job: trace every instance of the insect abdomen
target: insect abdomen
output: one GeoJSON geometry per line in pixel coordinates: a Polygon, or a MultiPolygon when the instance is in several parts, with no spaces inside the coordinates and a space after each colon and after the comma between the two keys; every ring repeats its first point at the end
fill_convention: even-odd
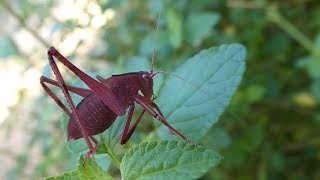
{"type": "MultiPolygon", "coordinates": [[[[78,109],[79,115],[81,119],[80,120],[84,126],[85,129],[89,136],[95,135],[101,133],[111,126],[115,120],[117,116],[114,112],[113,112],[93,93],[92,93],[87,96],[78,104],[76,108],[78,109]]],[[[82,134],[78,125],[74,117],[75,116],[71,116],[69,120],[68,127],[68,139],[78,139],[84,136],[82,134]]]]}

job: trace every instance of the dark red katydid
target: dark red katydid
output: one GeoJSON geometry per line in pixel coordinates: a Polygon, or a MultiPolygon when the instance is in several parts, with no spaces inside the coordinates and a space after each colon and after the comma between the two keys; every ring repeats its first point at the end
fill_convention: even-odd
{"type": "MultiPolygon", "coordinates": [[[[50,47],[47,52],[50,65],[58,81],[56,81],[41,75],[40,81],[41,85],[48,94],[65,112],[70,117],[68,125],[68,140],[75,139],[84,138],[88,146],[89,150],[86,157],[93,156],[99,145],[97,140],[92,136],[101,133],[110,127],[118,116],[124,116],[127,108],[129,108],[120,143],[123,144],[127,142],[135,130],[145,111],[149,112],[152,116],[168,127],[171,133],[179,136],[184,140],[191,143],[191,141],[169,124],[166,120],[159,107],[153,102],[154,98],[153,89],[153,77],[160,72],[153,72],[155,52],[155,45],[154,48],[150,72],[143,71],[114,75],[106,79],[97,76],[98,81],[92,78],[78,68],[57,51],[54,47],[50,47]],[[54,57],[67,67],[87,85],[89,89],[80,88],[66,85],[55,61],[54,57]],[[71,112],[49,88],[46,84],[50,84],[61,88],[71,109],[71,112]],[[141,114],[130,129],[131,122],[136,103],[143,107],[141,114]],[[76,107],[74,104],[68,91],[70,91],[84,98],[76,107]]],[[[159,18],[156,33],[158,32],[159,18]]]]}

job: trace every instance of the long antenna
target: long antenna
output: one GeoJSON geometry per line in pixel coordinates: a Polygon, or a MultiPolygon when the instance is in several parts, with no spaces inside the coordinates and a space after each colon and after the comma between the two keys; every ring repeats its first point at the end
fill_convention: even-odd
{"type": "Polygon", "coordinates": [[[160,20],[161,13],[162,7],[161,9],[162,5],[162,2],[161,4],[158,17],[157,24],[156,33],[154,41],[154,45],[153,49],[152,60],[150,73],[153,74],[154,64],[156,52],[156,47],[158,32],[160,20]]]}
{"type": "MultiPolygon", "coordinates": [[[[212,97],[209,93],[203,90],[202,90],[200,86],[185,79],[174,74],[164,71],[160,71],[153,73],[152,76],[153,77],[160,73],[165,74],[176,77],[177,78],[186,82],[195,88],[196,88],[202,93],[206,95],[210,98],[212,97]]],[[[225,110],[230,116],[232,116],[234,119],[239,120],[239,118],[231,111],[227,109],[227,106],[225,110]]]]}
{"type": "Polygon", "coordinates": [[[173,76],[184,81],[188,83],[192,86],[196,88],[201,92],[209,97],[211,97],[210,94],[203,90],[202,90],[200,86],[185,79],[174,74],[164,71],[160,71],[153,73],[152,76],[153,77],[158,74],[163,73],[161,74],[166,74],[172,76],[173,76]]]}

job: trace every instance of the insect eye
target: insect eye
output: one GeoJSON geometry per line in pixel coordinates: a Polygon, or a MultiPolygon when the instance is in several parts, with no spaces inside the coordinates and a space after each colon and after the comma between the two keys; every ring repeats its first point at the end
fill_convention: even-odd
{"type": "Polygon", "coordinates": [[[145,78],[148,76],[145,74],[143,74],[142,77],[145,78]]]}

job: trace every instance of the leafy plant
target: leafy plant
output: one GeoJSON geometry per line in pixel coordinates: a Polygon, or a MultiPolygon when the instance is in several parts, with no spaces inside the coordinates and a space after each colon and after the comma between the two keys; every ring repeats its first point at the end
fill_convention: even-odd
{"type": "Polygon", "coordinates": [[[101,168],[94,160],[90,159],[89,158],[86,162],[82,157],[80,157],[78,162],[77,169],[70,172],[67,172],[59,176],[46,178],[47,180],[51,180],[70,179],[94,179],[92,180],[99,179],[105,179],[105,180],[109,179],[113,179],[110,175],[101,168]]]}
{"type": "MultiPolygon", "coordinates": [[[[320,5],[319,1],[289,0],[277,1],[273,0],[255,1],[232,0],[224,1],[203,0],[199,1],[173,0],[151,0],[147,1],[133,0],[96,0],[74,1],[70,4],[60,1],[34,1],[2,0],[0,6],[5,26],[2,31],[0,61],[5,73],[2,77],[6,79],[13,75],[7,73],[7,64],[24,63],[23,75],[34,74],[28,70],[40,69],[47,63],[45,51],[51,44],[64,51],[66,46],[70,54],[66,54],[71,61],[93,77],[98,74],[106,78],[113,74],[145,70],[149,70],[155,34],[155,23],[158,13],[161,12],[155,68],[173,73],[190,57],[209,47],[227,43],[240,42],[245,45],[248,51],[246,60],[248,67],[245,75],[229,106],[219,118],[218,124],[214,119],[207,120],[208,125],[201,129],[204,122],[197,124],[191,120],[190,124],[175,122],[185,119],[182,113],[194,113],[199,111],[187,111],[185,104],[179,102],[181,106],[174,106],[175,97],[185,90],[164,91],[175,87],[175,83],[166,85],[168,81],[183,83],[191,92],[195,87],[172,77],[159,75],[155,80],[155,93],[159,98],[155,101],[165,113],[171,123],[207,149],[215,150],[226,158],[213,170],[209,170],[201,179],[320,179],[320,145],[319,130],[320,120],[319,101],[320,97],[319,54],[320,5]],[[107,18],[107,23],[99,28],[91,26],[93,21],[107,18]],[[59,10],[65,8],[64,3],[74,8],[65,17],[65,13],[55,14],[59,10]],[[72,17],[73,12],[83,11],[81,16],[72,17]],[[73,38],[78,34],[82,36],[78,40],[73,38]],[[176,116],[172,111],[181,113],[176,116]],[[92,12],[92,6],[97,11],[92,12]],[[88,30],[93,33],[85,34],[88,30]]],[[[62,118],[66,118],[61,110],[40,89],[37,100],[27,98],[29,91],[22,88],[18,94],[19,100],[16,105],[10,107],[9,116],[1,125],[1,129],[8,133],[4,138],[14,143],[5,143],[1,150],[4,156],[14,161],[16,165],[4,164],[1,173],[5,172],[7,179],[39,179],[78,169],[77,163],[80,155],[86,153],[86,146],[79,141],[64,142],[65,137],[60,126],[62,118]],[[32,139],[16,143],[15,135],[25,134],[32,139]],[[22,151],[15,153],[12,149],[22,151]]],[[[118,144],[125,116],[119,117],[112,127],[97,137],[101,146],[95,157],[95,163],[116,179],[120,179],[120,169],[122,158],[131,148],[138,147],[141,142],[163,143],[162,140],[179,140],[159,123],[146,114],[128,143],[122,146],[118,144]]],[[[49,65],[40,73],[49,77],[52,73],[49,65]]],[[[68,78],[68,85],[82,86],[78,81],[68,78]]],[[[200,94],[210,99],[210,95],[200,94]]],[[[217,107],[212,106],[212,114],[217,107]]],[[[199,85],[198,80],[191,82],[199,85]]],[[[63,120],[64,127],[67,119],[63,120]]]]}
{"type": "MultiPolygon", "coordinates": [[[[188,82],[196,82],[199,84],[191,84],[171,76],[168,80],[163,81],[159,91],[160,94],[157,102],[162,109],[170,124],[171,124],[188,137],[197,142],[203,137],[217,120],[229,103],[241,80],[245,67],[244,61],[246,52],[244,46],[237,44],[230,44],[204,50],[187,61],[176,70],[174,74],[184,78],[188,82]]],[[[116,145],[119,140],[125,120],[124,116],[118,118],[114,124],[107,130],[99,136],[101,146],[98,151],[99,154],[108,154],[114,162],[116,166],[120,167],[122,178],[127,179],[148,179],[152,178],[159,179],[166,177],[177,179],[194,179],[200,177],[209,170],[220,162],[221,156],[210,150],[205,150],[202,146],[186,144],[186,142],[168,141],[153,142],[155,137],[145,139],[140,139],[139,142],[147,140],[152,142],[143,142],[132,148],[128,151],[126,150],[121,162],[118,159],[117,149],[116,145]]],[[[109,178],[99,165],[91,160],[81,168],[84,159],[80,158],[77,169],[54,178],[58,179],[62,179],[70,177],[78,177],[81,179],[89,177],[95,179],[102,177],[109,178]]],[[[80,152],[86,149],[82,139],[76,141],[70,142],[69,147],[74,152],[80,152]]],[[[159,127],[157,130],[161,139],[169,139],[176,138],[164,127],[159,127]]]]}
{"type": "Polygon", "coordinates": [[[195,179],[200,177],[211,168],[217,165],[221,161],[221,156],[214,152],[210,150],[206,150],[202,147],[198,146],[190,145],[185,142],[169,141],[162,141],[158,143],[154,142],[148,142],[142,143],[128,151],[123,158],[121,165],[121,173],[124,179],[162,179],[166,178],[173,179],[195,179]]]}

